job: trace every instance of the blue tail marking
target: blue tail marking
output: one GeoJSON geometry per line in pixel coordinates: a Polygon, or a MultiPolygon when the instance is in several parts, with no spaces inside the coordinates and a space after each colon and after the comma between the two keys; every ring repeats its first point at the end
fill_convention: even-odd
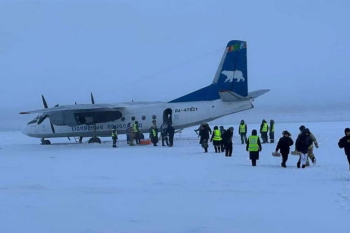
{"type": "Polygon", "coordinates": [[[202,101],[206,101],[220,99],[219,91],[232,91],[244,97],[248,95],[248,88],[247,65],[247,45],[245,41],[231,40],[227,45],[215,76],[212,84],[193,92],[178,98],[169,102],[179,102],[202,101]]]}

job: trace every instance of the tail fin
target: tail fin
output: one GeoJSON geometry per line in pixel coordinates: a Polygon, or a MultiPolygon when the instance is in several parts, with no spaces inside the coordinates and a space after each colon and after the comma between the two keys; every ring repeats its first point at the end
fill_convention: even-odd
{"type": "Polygon", "coordinates": [[[247,46],[245,41],[231,40],[227,45],[220,63],[216,73],[212,84],[208,86],[178,98],[169,102],[179,102],[200,101],[204,101],[220,99],[219,91],[231,91],[245,98],[248,94],[247,73],[247,46]]]}

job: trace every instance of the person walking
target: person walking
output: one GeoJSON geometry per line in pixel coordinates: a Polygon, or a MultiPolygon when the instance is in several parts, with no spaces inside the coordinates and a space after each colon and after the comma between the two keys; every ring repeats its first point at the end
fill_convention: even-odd
{"type": "Polygon", "coordinates": [[[267,135],[269,128],[267,123],[266,120],[262,120],[261,126],[260,127],[260,131],[261,137],[263,142],[262,142],[263,144],[268,142],[268,137],[267,135]]]}
{"type": "Polygon", "coordinates": [[[244,121],[245,120],[241,120],[239,127],[239,132],[241,140],[241,142],[242,144],[247,143],[247,139],[246,135],[247,131],[247,126],[244,121]]]}
{"type": "Polygon", "coordinates": [[[310,136],[310,132],[308,128],[306,128],[302,133],[298,135],[298,137],[296,141],[296,149],[299,153],[300,151],[300,158],[297,164],[297,166],[299,169],[301,164],[303,169],[304,167],[305,169],[306,165],[308,149],[312,144],[312,140],[310,136]]]}
{"type": "Polygon", "coordinates": [[[232,148],[233,142],[232,144],[233,132],[234,128],[232,127],[231,127],[223,133],[222,137],[222,141],[224,145],[225,151],[225,156],[227,157],[231,157],[232,155],[232,148]]]}
{"type": "Polygon", "coordinates": [[[275,128],[275,124],[274,120],[270,120],[269,135],[270,139],[270,143],[274,143],[274,136],[275,128]]]}
{"type": "Polygon", "coordinates": [[[249,151],[249,157],[252,163],[252,166],[256,166],[256,161],[259,160],[259,153],[262,149],[260,139],[257,135],[257,130],[253,129],[252,131],[252,135],[248,137],[246,148],[246,151],[249,151]]]}
{"type": "Polygon", "coordinates": [[[126,130],[127,140],[127,144],[128,142],[129,146],[133,146],[134,144],[133,145],[134,138],[134,134],[133,129],[131,124],[129,123],[127,128],[126,130]]]}
{"type": "Polygon", "coordinates": [[[168,145],[169,147],[168,135],[167,126],[168,128],[167,124],[163,123],[160,128],[161,135],[162,141],[162,146],[165,146],[165,142],[167,147],[168,145]]]}
{"type": "Polygon", "coordinates": [[[171,123],[169,123],[167,127],[167,131],[169,138],[169,147],[172,147],[173,146],[174,136],[175,130],[171,123]]]}
{"type": "Polygon", "coordinates": [[[277,153],[279,149],[282,156],[282,161],[281,165],[282,167],[286,168],[286,163],[288,159],[288,157],[290,150],[290,145],[291,147],[294,143],[290,136],[292,135],[287,131],[286,130],[281,134],[284,135],[280,138],[276,147],[276,151],[277,153]]]}
{"type": "Polygon", "coordinates": [[[118,135],[116,128],[117,127],[113,127],[112,131],[112,135],[110,136],[112,136],[113,146],[111,147],[116,148],[117,147],[116,144],[118,138],[117,133],[118,135]]]}
{"type": "Polygon", "coordinates": [[[340,139],[338,143],[339,148],[344,148],[345,155],[347,156],[347,157],[349,168],[350,171],[350,130],[349,128],[345,128],[344,132],[345,134],[345,136],[340,139]]]}
{"type": "MultiPolygon", "coordinates": [[[[311,165],[309,163],[309,157],[314,165],[315,163],[316,165],[316,158],[313,152],[313,146],[317,147],[315,148],[319,148],[319,147],[316,137],[310,132],[310,136],[312,141],[312,143],[309,147],[308,149],[307,156],[306,166],[307,166],[311,165]]],[[[303,125],[302,124],[299,128],[300,132],[300,134],[307,128],[303,125]]]]}
{"type": "Polygon", "coordinates": [[[210,134],[211,136],[212,131],[208,123],[202,123],[199,132],[200,139],[199,143],[205,151],[205,153],[209,151],[208,150],[209,144],[208,145],[210,134]]]}
{"type": "MultiPolygon", "coordinates": [[[[310,130],[310,135],[312,142],[311,146],[308,149],[308,158],[310,158],[313,164],[316,164],[316,159],[315,155],[313,151],[314,145],[317,148],[319,148],[319,146],[316,138],[312,132],[310,130]]],[[[307,159],[307,163],[308,165],[308,161],[307,159]]]]}
{"type": "MultiPolygon", "coordinates": [[[[219,129],[222,136],[225,132],[226,131],[223,126],[220,126],[219,129]]],[[[225,146],[223,141],[221,141],[221,152],[224,152],[225,150],[225,146]]]]}
{"type": "Polygon", "coordinates": [[[213,141],[214,150],[215,148],[215,153],[220,153],[221,151],[221,143],[222,139],[221,137],[221,133],[218,127],[219,126],[215,126],[214,129],[214,131],[210,140],[212,143],[213,141]]]}

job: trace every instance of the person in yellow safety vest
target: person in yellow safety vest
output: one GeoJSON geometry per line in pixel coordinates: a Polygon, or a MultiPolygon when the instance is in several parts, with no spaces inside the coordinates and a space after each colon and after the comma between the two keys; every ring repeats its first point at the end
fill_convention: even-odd
{"type": "Polygon", "coordinates": [[[241,142],[242,144],[247,143],[247,139],[246,135],[247,131],[247,126],[244,121],[245,120],[241,120],[239,127],[239,133],[241,138],[241,142]]]}
{"type": "Polygon", "coordinates": [[[248,139],[246,147],[246,151],[249,151],[249,157],[252,163],[252,166],[256,166],[256,160],[259,160],[259,153],[262,149],[261,142],[260,144],[260,139],[257,135],[257,130],[253,129],[252,131],[252,135],[248,137],[248,139]]]}
{"type": "Polygon", "coordinates": [[[112,135],[113,147],[114,148],[118,147],[116,146],[116,142],[118,138],[118,136],[116,135],[118,135],[117,131],[115,127],[113,127],[112,133],[111,137],[112,135]]]}
{"type": "Polygon", "coordinates": [[[152,125],[152,126],[149,131],[149,136],[151,140],[151,141],[153,144],[153,146],[157,146],[158,140],[158,130],[156,126],[157,125],[152,125]]]}
{"type": "Polygon", "coordinates": [[[274,120],[270,120],[270,126],[269,128],[270,132],[269,130],[270,143],[274,143],[274,136],[275,128],[275,124],[274,120]]]}
{"type": "Polygon", "coordinates": [[[133,125],[134,138],[136,142],[136,144],[140,144],[140,130],[138,125],[138,121],[135,121],[135,123],[133,125]]]}
{"type": "Polygon", "coordinates": [[[214,133],[213,133],[211,138],[210,141],[213,142],[214,150],[215,148],[215,153],[220,153],[221,151],[221,143],[222,139],[221,137],[221,133],[217,125],[216,127],[215,125],[214,129],[214,133]]]}
{"type": "Polygon", "coordinates": [[[267,135],[269,128],[267,123],[266,120],[263,120],[260,127],[260,132],[262,140],[262,142],[263,144],[268,142],[268,137],[267,135]]]}

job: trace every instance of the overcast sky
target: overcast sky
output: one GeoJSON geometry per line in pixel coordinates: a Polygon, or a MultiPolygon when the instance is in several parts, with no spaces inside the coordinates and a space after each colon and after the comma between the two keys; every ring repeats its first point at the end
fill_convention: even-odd
{"type": "Polygon", "coordinates": [[[258,100],[256,104],[270,103],[274,105],[315,104],[349,103],[348,95],[350,83],[350,35],[349,31],[350,13],[350,1],[346,0],[324,1],[320,0],[299,0],[281,1],[277,0],[251,1],[205,1],[123,0],[74,1],[44,0],[30,1],[0,0],[0,109],[16,108],[20,111],[42,108],[41,93],[45,96],[49,105],[62,104],[89,103],[91,91],[95,96],[95,101],[104,103],[135,100],[144,101],[168,101],[210,84],[212,81],[226,44],[230,39],[247,40],[249,92],[259,89],[272,89],[258,100]]]}

